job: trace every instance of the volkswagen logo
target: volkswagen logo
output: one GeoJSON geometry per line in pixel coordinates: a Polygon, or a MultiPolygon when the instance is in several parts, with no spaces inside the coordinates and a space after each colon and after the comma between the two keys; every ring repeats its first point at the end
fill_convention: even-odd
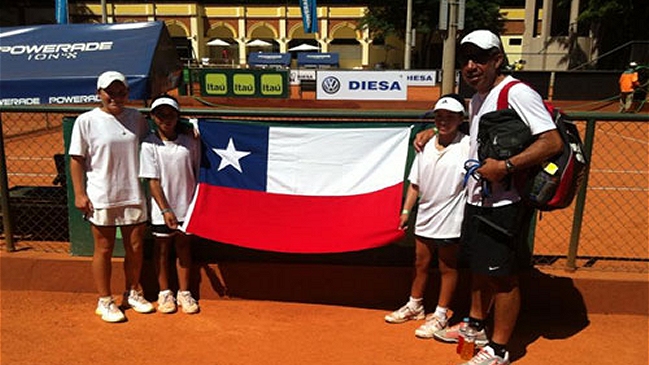
{"type": "Polygon", "coordinates": [[[333,94],[337,93],[340,89],[341,85],[340,81],[335,77],[333,76],[328,76],[323,80],[321,86],[322,84],[323,91],[328,94],[333,94]]]}

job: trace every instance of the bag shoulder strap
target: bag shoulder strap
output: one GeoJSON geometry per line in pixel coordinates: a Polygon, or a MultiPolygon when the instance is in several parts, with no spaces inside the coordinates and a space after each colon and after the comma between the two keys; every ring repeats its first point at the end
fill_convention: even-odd
{"type": "Polygon", "coordinates": [[[507,109],[508,107],[508,96],[510,88],[517,84],[521,83],[522,82],[518,80],[514,80],[506,84],[500,92],[498,97],[497,106],[497,110],[507,109]]]}

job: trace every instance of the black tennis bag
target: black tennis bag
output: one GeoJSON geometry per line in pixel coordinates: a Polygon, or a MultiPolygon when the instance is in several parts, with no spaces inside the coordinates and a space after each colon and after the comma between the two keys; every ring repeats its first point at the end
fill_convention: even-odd
{"type": "Polygon", "coordinates": [[[478,142],[478,157],[481,162],[488,158],[499,160],[505,160],[523,151],[533,140],[530,128],[524,123],[513,109],[504,108],[484,114],[479,121],[479,129],[477,138],[478,142]]]}
{"type": "Polygon", "coordinates": [[[550,211],[568,207],[572,202],[584,180],[588,166],[584,149],[577,127],[571,122],[567,121],[561,111],[547,105],[563,141],[562,152],[544,162],[533,176],[526,191],[526,196],[529,204],[541,211],[550,211]]]}
{"type": "MultiPolygon", "coordinates": [[[[546,161],[540,166],[530,169],[524,172],[517,172],[515,178],[523,199],[531,206],[542,211],[550,211],[568,207],[572,202],[585,177],[588,165],[582,141],[577,128],[572,122],[566,120],[564,114],[547,102],[546,107],[551,115],[563,142],[563,147],[561,152],[546,161]]],[[[478,136],[478,155],[481,162],[488,157],[500,160],[504,160],[518,154],[530,145],[534,140],[529,128],[518,116],[514,110],[508,108],[508,97],[509,89],[521,81],[513,81],[504,86],[499,95],[496,111],[485,114],[480,121],[478,136]]]]}

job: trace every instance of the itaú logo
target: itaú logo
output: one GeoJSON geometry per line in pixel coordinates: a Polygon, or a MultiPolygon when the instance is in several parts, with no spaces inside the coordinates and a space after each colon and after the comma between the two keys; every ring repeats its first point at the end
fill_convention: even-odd
{"type": "Polygon", "coordinates": [[[16,45],[0,46],[0,53],[7,54],[14,56],[21,56],[26,55],[28,60],[72,59],[77,58],[78,54],[82,52],[87,52],[108,51],[112,49],[113,45],[113,41],[106,41],[102,42],[63,43],[56,44],[22,45],[16,45]]]}
{"type": "Polygon", "coordinates": [[[340,89],[341,85],[339,79],[333,76],[328,76],[322,81],[321,85],[324,92],[328,94],[333,94],[337,93],[340,89]]]}

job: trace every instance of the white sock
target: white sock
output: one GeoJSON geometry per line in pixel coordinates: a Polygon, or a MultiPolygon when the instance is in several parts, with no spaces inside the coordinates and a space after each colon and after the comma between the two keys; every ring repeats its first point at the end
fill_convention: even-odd
{"type": "Polygon", "coordinates": [[[414,310],[418,310],[422,308],[423,304],[423,298],[413,298],[411,295],[409,298],[409,302],[407,303],[408,307],[414,310]]]}
{"type": "Polygon", "coordinates": [[[445,320],[447,319],[448,308],[437,306],[433,315],[440,319],[445,320]]]}
{"type": "Polygon", "coordinates": [[[104,297],[99,297],[99,302],[104,303],[102,304],[106,304],[108,303],[112,300],[112,296],[106,296],[104,297]]]}

